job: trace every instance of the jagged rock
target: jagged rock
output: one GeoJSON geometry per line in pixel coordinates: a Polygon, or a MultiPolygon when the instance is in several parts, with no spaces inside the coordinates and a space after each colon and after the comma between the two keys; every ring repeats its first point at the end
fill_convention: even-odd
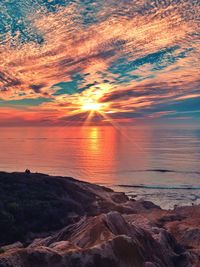
{"type": "Polygon", "coordinates": [[[183,231],[181,235],[181,243],[185,245],[186,246],[196,247],[200,247],[200,227],[198,228],[194,228],[193,227],[189,228],[183,229],[183,231]]]}
{"type": "Polygon", "coordinates": [[[52,177],[41,174],[31,174],[27,175],[18,173],[10,174],[0,172],[0,241],[2,245],[9,242],[10,238],[15,241],[20,240],[24,241],[24,248],[18,243],[10,246],[6,249],[0,249],[0,267],[130,267],[199,267],[200,259],[200,206],[184,207],[177,207],[173,210],[164,210],[150,202],[141,200],[137,201],[130,200],[122,193],[116,193],[109,189],[92,184],[81,182],[72,178],[52,177]],[[23,236],[18,234],[22,232],[23,236]]]}
{"type": "Polygon", "coordinates": [[[154,238],[149,232],[137,226],[132,225],[126,221],[124,217],[119,212],[109,212],[111,213],[99,215],[94,217],[84,217],[78,222],[63,229],[57,233],[47,238],[36,240],[26,249],[18,249],[13,253],[8,253],[0,257],[0,267],[6,267],[5,262],[9,263],[11,267],[16,267],[14,259],[18,259],[19,267],[36,266],[49,266],[53,267],[62,266],[74,267],[78,266],[87,267],[107,266],[124,267],[141,267],[151,263],[157,266],[169,267],[178,266],[174,264],[174,256],[178,252],[173,250],[176,244],[174,239],[170,237],[170,234],[166,235],[170,240],[160,242],[154,238]],[[170,244],[166,249],[164,245],[170,244]]]}
{"type": "Polygon", "coordinates": [[[6,246],[2,246],[1,249],[1,250],[5,252],[9,250],[19,248],[23,248],[23,244],[20,242],[16,242],[14,243],[6,246]]]}

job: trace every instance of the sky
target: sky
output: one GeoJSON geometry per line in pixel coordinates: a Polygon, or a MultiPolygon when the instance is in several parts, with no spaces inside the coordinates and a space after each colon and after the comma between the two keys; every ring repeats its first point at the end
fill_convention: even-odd
{"type": "Polygon", "coordinates": [[[148,122],[169,120],[173,122],[188,121],[197,121],[200,117],[200,0],[95,0],[77,0],[73,1],[63,0],[0,0],[0,126],[52,125],[99,124],[134,123],[138,121],[144,121],[148,122]]]}

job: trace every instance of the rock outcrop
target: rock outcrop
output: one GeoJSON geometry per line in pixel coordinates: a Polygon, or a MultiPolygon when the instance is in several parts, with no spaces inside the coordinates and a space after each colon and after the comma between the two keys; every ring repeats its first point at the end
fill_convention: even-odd
{"type": "MultiPolygon", "coordinates": [[[[46,203],[45,194],[52,194],[51,201],[55,200],[62,204],[63,199],[66,206],[66,211],[64,218],[62,211],[59,215],[59,210],[53,209],[52,216],[63,222],[63,229],[56,229],[50,222],[46,221],[45,229],[49,229],[45,233],[38,230],[34,232],[34,228],[27,228],[27,232],[24,236],[25,240],[14,240],[21,241],[11,245],[3,246],[0,250],[0,267],[122,267],[200,267],[200,218],[200,206],[182,207],[167,211],[162,209],[150,202],[129,200],[123,193],[116,193],[109,189],[92,184],[81,182],[71,178],[55,177],[50,177],[46,175],[36,174],[29,174],[28,177],[24,174],[10,174],[0,173],[0,180],[2,184],[4,179],[4,189],[8,188],[9,193],[6,200],[13,199],[9,194],[15,189],[17,193],[14,194],[15,202],[24,209],[23,200],[32,202],[34,200],[46,203]],[[31,197],[23,199],[25,189],[28,190],[31,197]],[[17,199],[22,190],[21,198],[17,199]],[[39,192],[44,192],[43,197],[39,192]],[[8,178],[7,183],[5,181],[6,177],[8,178]]],[[[40,223],[39,214],[36,208],[34,223],[40,223]]],[[[1,238],[1,243],[5,245],[6,241],[1,238]]],[[[6,207],[2,206],[4,208],[3,212],[5,212],[6,207]]],[[[52,208],[52,202],[49,207],[52,208]]]]}
{"type": "Polygon", "coordinates": [[[177,258],[183,257],[187,264],[187,257],[184,256],[185,250],[177,250],[178,245],[171,235],[165,231],[160,231],[160,237],[156,240],[148,231],[127,222],[119,212],[112,212],[92,217],[83,217],[80,221],[61,230],[57,233],[47,238],[36,240],[26,248],[22,249],[11,250],[0,257],[0,266],[26,267],[29,266],[49,266],[53,267],[62,266],[76,267],[80,266],[84,267],[95,266],[107,266],[111,267],[118,266],[133,266],[137,267],[148,266],[179,266],[177,258]]]}
{"type": "Polygon", "coordinates": [[[80,216],[89,215],[95,215],[112,210],[122,210],[126,208],[122,206],[129,200],[124,193],[116,193],[110,189],[93,184],[79,181],[69,177],[54,177],[43,174],[35,173],[10,173],[0,172],[0,245],[4,245],[18,241],[25,241],[46,233],[46,235],[52,231],[57,230],[79,219],[80,216]]]}

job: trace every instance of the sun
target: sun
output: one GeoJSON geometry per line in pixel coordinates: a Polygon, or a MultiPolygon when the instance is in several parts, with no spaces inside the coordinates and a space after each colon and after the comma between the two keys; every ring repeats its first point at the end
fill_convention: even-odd
{"type": "Polygon", "coordinates": [[[94,99],[84,99],[84,100],[81,104],[80,108],[80,112],[85,112],[88,114],[86,120],[85,118],[84,126],[94,120],[92,119],[99,118],[97,119],[101,118],[101,120],[104,119],[106,110],[105,109],[105,104],[103,103],[99,103],[98,100],[94,99]]]}
{"type": "Polygon", "coordinates": [[[82,111],[97,111],[97,112],[101,110],[102,106],[102,104],[97,102],[85,102],[87,103],[83,103],[82,108],[81,106],[82,111]]]}
{"type": "Polygon", "coordinates": [[[112,114],[110,117],[110,113],[114,113],[115,111],[112,107],[108,101],[102,101],[104,100],[104,96],[108,93],[110,89],[112,89],[109,85],[103,84],[93,87],[73,96],[72,99],[72,105],[68,107],[67,111],[71,120],[72,121],[76,120],[80,122],[81,124],[85,125],[94,124],[109,123],[113,125],[114,125],[113,119],[112,118],[112,114]]]}

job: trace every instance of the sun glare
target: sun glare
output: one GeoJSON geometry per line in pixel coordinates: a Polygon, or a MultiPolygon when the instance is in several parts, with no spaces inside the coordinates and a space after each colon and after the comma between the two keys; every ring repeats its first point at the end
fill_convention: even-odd
{"type": "Polygon", "coordinates": [[[77,117],[78,119],[79,117],[79,113],[81,119],[83,123],[83,125],[87,125],[91,123],[97,123],[97,124],[101,123],[105,123],[109,122],[110,124],[114,125],[112,118],[106,113],[112,113],[114,112],[111,108],[108,102],[102,102],[102,97],[108,92],[111,87],[109,85],[103,84],[99,84],[98,87],[91,87],[90,89],[83,91],[80,95],[79,93],[78,98],[76,102],[76,109],[72,111],[73,119],[77,117]]]}
{"type": "Polygon", "coordinates": [[[90,102],[88,103],[84,103],[82,107],[80,108],[84,111],[100,111],[102,106],[102,104],[97,102],[90,102]]]}

